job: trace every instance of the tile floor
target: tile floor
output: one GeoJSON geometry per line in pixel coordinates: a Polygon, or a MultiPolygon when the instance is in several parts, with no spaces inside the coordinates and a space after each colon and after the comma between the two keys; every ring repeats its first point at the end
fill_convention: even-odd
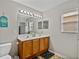
{"type": "MultiPolygon", "coordinates": [[[[55,55],[49,59],[64,59],[56,55],[55,55]]],[[[38,59],[46,59],[44,58],[40,56],[39,55],[38,59]]]]}
{"type": "MultiPolygon", "coordinates": [[[[55,55],[49,59],[64,59],[56,55],[55,55]]],[[[38,59],[46,59],[40,56],[38,56],[38,59]]],[[[19,59],[19,57],[17,56],[14,58],[12,59],[19,59]]]]}

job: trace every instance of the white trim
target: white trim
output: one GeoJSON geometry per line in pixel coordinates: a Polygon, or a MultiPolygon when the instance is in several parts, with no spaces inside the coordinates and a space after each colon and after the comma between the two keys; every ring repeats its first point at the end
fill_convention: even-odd
{"type": "Polygon", "coordinates": [[[10,45],[11,47],[11,43],[3,43],[5,44],[0,44],[0,47],[5,46],[6,46],[10,45]]]}
{"type": "Polygon", "coordinates": [[[76,12],[72,12],[64,14],[63,17],[74,16],[74,15],[78,15],[78,11],[74,11],[76,12]]]}

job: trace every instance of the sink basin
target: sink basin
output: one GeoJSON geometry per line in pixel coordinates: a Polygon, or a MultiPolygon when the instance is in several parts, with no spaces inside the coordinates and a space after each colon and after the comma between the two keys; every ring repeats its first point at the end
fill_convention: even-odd
{"type": "Polygon", "coordinates": [[[18,35],[18,39],[22,39],[31,38],[33,36],[30,34],[20,34],[22,35],[18,35]]]}

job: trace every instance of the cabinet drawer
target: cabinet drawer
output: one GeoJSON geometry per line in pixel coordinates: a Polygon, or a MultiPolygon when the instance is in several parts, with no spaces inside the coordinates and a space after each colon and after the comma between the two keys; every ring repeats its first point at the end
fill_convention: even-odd
{"type": "Polygon", "coordinates": [[[29,40],[27,41],[22,42],[25,44],[32,44],[32,41],[29,40]]]}

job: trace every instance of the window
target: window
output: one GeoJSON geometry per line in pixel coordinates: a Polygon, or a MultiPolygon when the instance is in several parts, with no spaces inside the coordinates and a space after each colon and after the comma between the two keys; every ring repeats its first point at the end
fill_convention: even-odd
{"type": "Polygon", "coordinates": [[[64,32],[73,32],[77,33],[78,31],[78,10],[74,10],[76,11],[73,11],[66,13],[62,15],[61,24],[61,31],[64,32]]]}

